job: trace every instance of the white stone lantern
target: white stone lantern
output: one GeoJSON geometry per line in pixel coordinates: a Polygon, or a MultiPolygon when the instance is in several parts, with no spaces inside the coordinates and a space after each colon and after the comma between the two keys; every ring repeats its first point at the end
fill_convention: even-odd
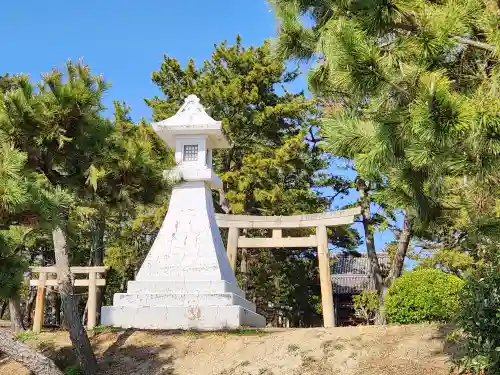
{"type": "Polygon", "coordinates": [[[244,293],[239,287],[229,263],[214,215],[211,189],[221,189],[221,180],[212,172],[212,149],[230,147],[221,130],[221,123],[211,118],[206,112],[196,96],[190,95],[175,116],[152,125],[153,129],[175,152],[176,168],[168,173],[182,181],[173,188],[167,214],[158,234],[135,280],[128,283],[127,293],[114,294],[113,306],[102,307],[101,324],[126,328],[161,329],[214,329],[237,328],[241,326],[265,327],[265,318],[255,313],[255,305],[245,299],[244,293]]]}

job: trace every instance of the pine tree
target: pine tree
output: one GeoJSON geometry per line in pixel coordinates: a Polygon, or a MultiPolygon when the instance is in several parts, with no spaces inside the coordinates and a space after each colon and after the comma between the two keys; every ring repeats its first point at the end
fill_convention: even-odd
{"type": "Polygon", "coordinates": [[[423,228],[450,211],[458,209],[457,205],[448,205],[444,188],[446,179],[467,176],[469,182],[473,181],[485,186],[497,176],[498,146],[495,134],[498,121],[498,67],[494,62],[498,41],[498,3],[488,2],[451,0],[437,3],[414,1],[401,3],[397,1],[366,3],[359,1],[336,3],[326,0],[274,0],[274,4],[281,23],[277,49],[283,56],[299,59],[317,58],[317,65],[311,70],[309,81],[311,89],[328,104],[339,109],[326,116],[325,133],[334,152],[354,160],[361,180],[366,184],[378,179],[389,183],[392,202],[400,205],[409,216],[421,220],[423,228]],[[303,15],[311,16],[313,26],[305,26],[303,15]]]}
{"type": "Polygon", "coordinates": [[[45,75],[37,91],[26,77],[17,77],[10,89],[6,90],[0,125],[15,145],[27,153],[27,166],[29,170],[40,173],[50,186],[55,197],[71,199],[71,203],[53,207],[44,218],[52,233],[59,284],[58,288],[61,298],[65,317],[70,329],[70,336],[76,349],[81,366],[85,373],[94,373],[97,367],[75,303],[69,266],[71,262],[87,262],[91,265],[104,265],[104,240],[107,223],[125,222],[134,216],[139,205],[155,202],[159,193],[166,190],[168,183],[163,177],[163,172],[172,162],[164,145],[146,123],[134,125],[128,117],[128,107],[115,103],[116,116],[113,122],[102,117],[101,96],[108,86],[101,77],[92,75],[88,66],[69,62],[66,67],[66,75],[55,70],[45,75]],[[76,243],[82,245],[80,249],[73,251],[76,243]]]}
{"type": "Polygon", "coordinates": [[[29,203],[28,186],[28,182],[23,172],[26,160],[26,155],[20,152],[7,143],[2,143],[0,150],[0,189],[1,193],[0,204],[0,220],[3,230],[0,230],[0,296],[9,300],[9,310],[13,330],[18,331],[23,329],[22,319],[20,313],[19,292],[25,267],[24,261],[22,257],[16,253],[16,244],[10,235],[11,226],[16,224],[22,214],[23,209],[26,209],[29,203]]]}
{"type": "MultiPolygon", "coordinates": [[[[436,211],[427,183],[448,175],[485,181],[496,176],[498,147],[494,132],[498,122],[498,68],[494,60],[499,42],[497,26],[498,4],[492,2],[466,1],[448,1],[437,3],[414,1],[402,3],[390,1],[363,6],[363,2],[335,3],[325,0],[296,1],[292,0],[275,0],[275,4],[281,23],[278,50],[287,57],[302,58],[319,57],[319,62],[310,74],[310,85],[316,94],[341,106],[340,116],[333,117],[341,125],[348,119],[355,123],[351,128],[360,133],[369,126],[373,134],[370,152],[360,151],[364,166],[377,166],[387,170],[393,168],[411,188],[412,199],[419,216],[428,221],[436,211]],[[313,18],[312,27],[306,27],[299,16],[308,14],[313,18]]],[[[361,137],[358,144],[366,150],[367,143],[361,137]]]]}
{"type": "MultiPolygon", "coordinates": [[[[8,138],[0,130],[0,192],[0,297],[8,299],[13,331],[19,331],[23,329],[23,324],[20,309],[19,293],[27,261],[19,251],[25,236],[31,230],[28,226],[33,224],[31,219],[35,213],[39,215],[48,207],[46,199],[39,199],[43,196],[47,198],[51,195],[45,190],[46,186],[36,173],[30,173],[26,168],[27,155],[17,150],[8,142],[8,138]]],[[[62,373],[51,360],[27,345],[17,341],[12,337],[11,333],[4,329],[0,329],[0,351],[8,355],[25,366],[38,375],[61,375],[62,373]]]]}
{"type": "MultiPolygon", "coordinates": [[[[85,189],[94,158],[102,149],[107,135],[111,127],[101,118],[99,113],[102,109],[101,96],[106,87],[102,78],[92,76],[88,68],[81,64],[75,65],[67,63],[67,82],[63,82],[63,74],[56,71],[45,74],[37,92],[26,77],[20,77],[17,82],[18,88],[7,92],[3,97],[0,115],[0,127],[15,146],[27,154],[27,169],[40,174],[50,187],[49,194],[56,204],[50,205],[44,215],[50,225],[58,274],[58,290],[61,297],[64,315],[69,327],[70,336],[83,372],[88,375],[97,373],[97,363],[78,313],[73,287],[70,265],[67,227],[70,204],[85,189]]],[[[48,194],[44,194],[39,196],[43,198],[48,194]]]]}

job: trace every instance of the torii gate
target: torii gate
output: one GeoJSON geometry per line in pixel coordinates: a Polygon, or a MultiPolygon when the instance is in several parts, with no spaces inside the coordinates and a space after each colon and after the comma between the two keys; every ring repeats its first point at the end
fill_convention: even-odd
{"type": "Polygon", "coordinates": [[[327,227],[345,225],[353,223],[355,217],[360,214],[360,207],[332,212],[287,216],[256,216],[244,215],[214,214],[219,228],[228,228],[227,253],[232,269],[236,270],[237,248],[302,248],[317,247],[321,291],[322,309],[324,327],[333,327],[335,323],[331,272],[327,233],[327,227]],[[297,228],[312,228],[316,228],[316,234],[308,237],[282,237],[282,229],[297,228]],[[240,235],[240,229],[272,229],[272,237],[262,238],[250,238],[240,235]]]}

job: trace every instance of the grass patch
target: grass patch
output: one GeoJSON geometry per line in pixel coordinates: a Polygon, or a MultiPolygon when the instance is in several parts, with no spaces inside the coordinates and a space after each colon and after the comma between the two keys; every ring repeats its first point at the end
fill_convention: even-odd
{"type": "Polygon", "coordinates": [[[339,350],[337,351],[343,350],[345,349],[344,345],[340,344],[335,344],[333,347],[334,350],[339,350]]]}
{"type": "Polygon", "coordinates": [[[92,330],[94,334],[99,334],[115,332],[121,331],[121,329],[119,328],[114,327],[110,326],[101,325],[94,327],[93,330],[92,330]]]}
{"type": "Polygon", "coordinates": [[[270,370],[266,368],[261,368],[260,370],[259,368],[258,375],[273,375],[273,372],[270,370]]]}
{"type": "Polygon", "coordinates": [[[334,343],[333,339],[328,341],[326,341],[321,344],[321,348],[323,349],[324,354],[327,354],[332,351],[340,351],[345,349],[345,346],[339,343],[334,343]]]}
{"type": "Polygon", "coordinates": [[[67,369],[64,370],[64,375],[83,375],[83,373],[78,365],[67,368],[67,369]]]}
{"type": "Polygon", "coordinates": [[[312,356],[304,356],[302,359],[302,366],[309,366],[313,365],[318,361],[312,356]]]}
{"type": "Polygon", "coordinates": [[[256,329],[236,329],[232,330],[227,330],[211,331],[189,330],[184,331],[180,334],[187,336],[195,337],[215,335],[222,335],[245,336],[262,336],[266,334],[266,332],[262,330],[256,329]]]}
{"type": "Polygon", "coordinates": [[[240,366],[245,367],[249,365],[250,365],[250,361],[246,360],[246,361],[241,362],[240,366]]]}
{"type": "Polygon", "coordinates": [[[225,333],[230,335],[245,336],[262,336],[266,334],[266,332],[262,330],[256,329],[238,329],[234,330],[222,331],[222,333],[225,333]]]}
{"type": "Polygon", "coordinates": [[[16,333],[15,332],[14,336],[17,340],[23,342],[31,340],[36,340],[39,338],[39,334],[35,333],[32,331],[21,331],[16,333]]]}
{"type": "Polygon", "coordinates": [[[290,344],[287,349],[289,353],[297,353],[295,352],[299,351],[300,347],[296,344],[290,344]]]}
{"type": "Polygon", "coordinates": [[[207,333],[208,332],[193,330],[188,330],[180,332],[180,335],[191,337],[198,337],[203,335],[207,333]]]}

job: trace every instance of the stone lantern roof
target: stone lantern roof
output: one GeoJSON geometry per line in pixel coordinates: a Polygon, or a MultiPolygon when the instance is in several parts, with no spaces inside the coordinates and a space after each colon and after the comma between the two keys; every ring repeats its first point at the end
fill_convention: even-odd
{"type": "Polygon", "coordinates": [[[152,124],[154,131],[166,142],[169,147],[175,149],[176,145],[175,138],[179,136],[194,135],[205,135],[208,139],[207,145],[209,149],[229,148],[230,146],[222,131],[221,122],[215,120],[206,113],[205,108],[201,105],[200,100],[196,95],[190,95],[186,98],[184,103],[175,115],[164,120],[152,124]]]}

